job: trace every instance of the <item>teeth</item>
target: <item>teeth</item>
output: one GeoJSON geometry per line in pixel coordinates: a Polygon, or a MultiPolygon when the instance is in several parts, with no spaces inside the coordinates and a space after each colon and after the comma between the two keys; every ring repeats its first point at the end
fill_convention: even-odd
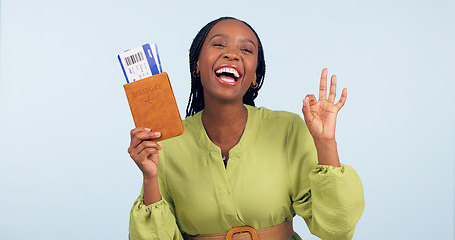
{"type": "Polygon", "coordinates": [[[226,82],[233,83],[235,83],[235,80],[230,79],[222,77],[219,79],[221,79],[226,82]]]}
{"type": "Polygon", "coordinates": [[[237,79],[239,76],[239,74],[237,70],[232,68],[224,67],[216,71],[217,74],[220,74],[225,72],[233,74],[237,79]]]}

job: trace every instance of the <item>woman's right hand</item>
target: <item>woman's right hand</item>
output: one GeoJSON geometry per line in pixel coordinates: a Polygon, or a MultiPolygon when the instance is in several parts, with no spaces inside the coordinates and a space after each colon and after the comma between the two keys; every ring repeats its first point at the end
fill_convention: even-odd
{"type": "Polygon", "coordinates": [[[158,132],[153,132],[150,128],[139,127],[131,130],[131,142],[128,151],[131,157],[137,165],[142,172],[145,179],[157,179],[159,158],[158,152],[163,148],[155,142],[154,139],[158,138],[162,135],[158,132]]]}

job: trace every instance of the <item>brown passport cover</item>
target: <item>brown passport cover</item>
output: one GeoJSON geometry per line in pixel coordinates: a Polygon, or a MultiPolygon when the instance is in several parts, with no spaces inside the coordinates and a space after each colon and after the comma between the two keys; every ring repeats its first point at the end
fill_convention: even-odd
{"type": "Polygon", "coordinates": [[[161,141],[176,136],[181,135],[184,131],[183,125],[167,72],[163,72],[140,80],[125,84],[124,87],[132,114],[134,121],[136,127],[146,127],[161,133],[161,137],[154,140],[161,141]]]}

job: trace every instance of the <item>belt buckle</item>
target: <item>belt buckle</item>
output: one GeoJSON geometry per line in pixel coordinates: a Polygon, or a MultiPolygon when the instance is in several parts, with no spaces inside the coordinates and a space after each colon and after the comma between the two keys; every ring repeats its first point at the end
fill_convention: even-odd
{"type": "Polygon", "coordinates": [[[258,240],[258,236],[256,231],[253,227],[247,226],[242,226],[240,227],[236,227],[229,230],[226,236],[227,240],[232,240],[233,235],[239,233],[244,233],[248,232],[251,234],[252,240],[258,240]]]}

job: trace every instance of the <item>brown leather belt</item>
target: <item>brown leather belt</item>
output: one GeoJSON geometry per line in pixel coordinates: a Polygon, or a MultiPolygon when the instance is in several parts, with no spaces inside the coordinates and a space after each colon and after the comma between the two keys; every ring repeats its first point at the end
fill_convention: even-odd
{"type": "Polygon", "coordinates": [[[191,236],[183,234],[185,240],[286,240],[290,238],[294,233],[292,222],[291,220],[272,227],[267,228],[259,230],[255,230],[255,229],[249,226],[236,227],[229,230],[227,234],[201,235],[191,236]]]}

